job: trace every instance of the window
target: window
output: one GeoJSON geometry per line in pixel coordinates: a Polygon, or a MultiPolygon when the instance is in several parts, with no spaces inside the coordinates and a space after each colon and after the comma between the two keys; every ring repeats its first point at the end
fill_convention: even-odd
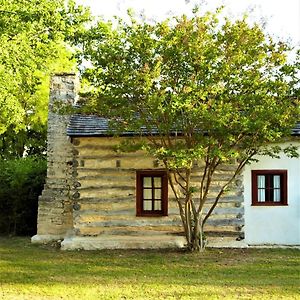
{"type": "Polygon", "coordinates": [[[155,170],[148,171],[137,171],[136,183],[137,185],[137,198],[136,200],[137,216],[167,216],[168,212],[168,182],[167,175],[165,171],[155,170]]]}
{"type": "Polygon", "coordinates": [[[252,205],[287,205],[287,170],[252,170],[252,205]]]}

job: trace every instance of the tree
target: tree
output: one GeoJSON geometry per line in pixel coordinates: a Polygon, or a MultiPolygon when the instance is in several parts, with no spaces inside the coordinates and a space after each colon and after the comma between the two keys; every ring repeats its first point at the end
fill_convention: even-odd
{"type": "Polygon", "coordinates": [[[71,44],[78,35],[85,30],[84,25],[89,19],[89,14],[87,10],[76,6],[74,1],[46,0],[39,1],[25,0],[0,0],[0,156],[8,158],[17,156],[22,157],[26,148],[27,154],[40,153],[45,149],[47,108],[50,72],[75,71],[75,61],[72,57],[71,44]]]}
{"type": "MultiPolygon", "coordinates": [[[[203,230],[205,224],[220,199],[246,164],[252,162],[257,154],[276,156],[280,150],[274,143],[289,135],[290,131],[299,117],[299,100],[292,91],[296,88],[297,62],[287,63],[287,57],[290,47],[282,41],[277,42],[263,32],[259,24],[249,25],[246,17],[236,21],[225,20],[221,23],[218,11],[200,16],[196,11],[191,19],[185,16],[170,19],[157,23],[140,22],[132,17],[130,25],[122,21],[105,23],[101,21],[89,31],[86,39],[82,41],[83,57],[91,62],[92,66],[85,70],[84,76],[91,84],[89,92],[90,99],[82,110],[89,113],[94,113],[110,118],[112,128],[117,133],[132,129],[138,136],[142,136],[146,129],[148,134],[135,143],[161,161],[168,172],[169,183],[177,200],[189,250],[202,250],[205,245],[203,230]],[[213,203],[206,214],[203,209],[216,171],[222,165],[234,161],[235,167],[231,177],[220,189],[213,203]],[[191,182],[191,175],[195,162],[203,163],[201,178],[196,187],[191,182]]],[[[283,149],[292,156],[297,155],[294,147],[283,149]]]]}
{"type": "Polygon", "coordinates": [[[37,200],[43,189],[47,168],[46,161],[35,157],[27,157],[20,159],[0,160],[0,230],[0,234],[19,235],[32,235],[36,233],[38,202],[37,200]]]}

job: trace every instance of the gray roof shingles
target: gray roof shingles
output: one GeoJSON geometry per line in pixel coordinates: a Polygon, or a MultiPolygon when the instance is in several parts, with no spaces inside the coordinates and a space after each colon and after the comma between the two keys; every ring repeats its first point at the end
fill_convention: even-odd
{"type": "Polygon", "coordinates": [[[102,136],[108,135],[108,120],[105,118],[92,115],[81,115],[77,114],[72,116],[71,115],[69,124],[67,128],[67,134],[70,136],[93,136],[97,135],[102,136]]]}
{"type": "MultiPolygon", "coordinates": [[[[71,116],[69,124],[67,128],[67,135],[70,136],[113,136],[113,131],[109,127],[109,123],[108,119],[94,115],[83,115],[77,114],[71,116]]],[[[126,131],[121,134],[121,136],[132,136],[137,134],[132,131],[126,131]]],[[[145,135],[149,134],[148,130],[144,127],[142,127],[142,133],[145,135]]],[[[151,134],[157,134],[157,130],[152,129],[151,134]]]]}
{"type": "MultiPolygon", "coordinates": [[[[70,121],[67,130],[67,134],[70,136],[112,136],[112,132],[109,128],[108,119],[100,117],[93,115],[85,115],[75,114],[70,117],[70,121]]],[[[292,130],[292,135],[296,136],[300,136],[300,123],[299,121],[292,130]]],[[[131,131],[127,131],[122,134],[124,136],[131,136],[136,134],[131,131]]],[[[143,128],[144,134],[148,134],[146,128],[143,128]]],[[[153,129],[152,134],[157,133],[153,129]]]]}

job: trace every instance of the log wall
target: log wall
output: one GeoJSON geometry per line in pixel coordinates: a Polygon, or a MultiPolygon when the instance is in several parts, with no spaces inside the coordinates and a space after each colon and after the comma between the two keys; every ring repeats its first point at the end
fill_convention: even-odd
{"type": "MultiPolygon", "coordinates": [[[[121,138],[95,137],[77,137],[72,139],[76,155],[76,198],[74,202],[73,220],[76,236],[125,235],[140,235],[183,234],[177,203],[170,187],[169,186],[168,217],[136,217],[136,194],[135,190],[136,178],[136,170],[162,168],[162,166],[157,166],[155,159],[141,151],[133,153],[117,153],[112,149],[119,143],[121,138]]],[[[236,180],[231,190],[221,199],[212,216],[207,222],[205,230],[210,234],[235,235],[242,235],[242,229],[244,224],[243,213],[242,179],[240,175],[236,180]]],[[[212,185],[207,205],[212,203],[221,185],[227,180],[234,169],[232,165],[223,166],[217,171],[216,178],[212,185]]],[[[193,183],[199,182],[202,169],[200,165],[194,168],[193,183]]]]}

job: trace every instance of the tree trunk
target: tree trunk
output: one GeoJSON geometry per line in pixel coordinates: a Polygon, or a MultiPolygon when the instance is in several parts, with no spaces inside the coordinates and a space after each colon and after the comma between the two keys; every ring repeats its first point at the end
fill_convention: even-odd
{"type": "Polygon", "coordinates": [[[187,247],[191,252],[196,251],[201,252],[205,249],[206,243],[205,234],[204,236],[203,228],[203,224],[202,211],[198,212],[196,210],[196,212],[192,210],[191,199],[185,203],[185,221],[187,226],[185,226],[185,233],[187,241],[187,247]]]}
{"type": "MultiPolygon", "coordinates": [[[[192,189],[190,185],[191,173],[191,169],[185,169],[185,184],[180,183],[175,174],[172,176],[168,173],[168,178],[174,194],[177,200],[178,205],[181,219],[183,224],[184,231],[187,243],[187,249],[191,251],[196,251],[200,252],[204,250],[206,245],[206,242],[203,230],[203,226],[204,224],[203,219],[203,210],[198,210],[195,208],[195,204],[193,200],[193,194],[192,189]],[[181,187],[182,191],[185,195],[184,202],[180,200],[180,198],[175,188],[175,184],[177,184],[181,187]]],[[[166,168],[168,166],[165,161],[166,168]]]]}
{"type": "Polygon", "coordinates": [[[191,241],[189,247],[190,250],[192,251],[196,251],[200,252],[204,251],[206,243],[205,240],[205,235],[204,237],[202,218],[202,213],[197,213],[193,215],[193,219],[191,223],[192,232],[191,235],[191,241]]]}

